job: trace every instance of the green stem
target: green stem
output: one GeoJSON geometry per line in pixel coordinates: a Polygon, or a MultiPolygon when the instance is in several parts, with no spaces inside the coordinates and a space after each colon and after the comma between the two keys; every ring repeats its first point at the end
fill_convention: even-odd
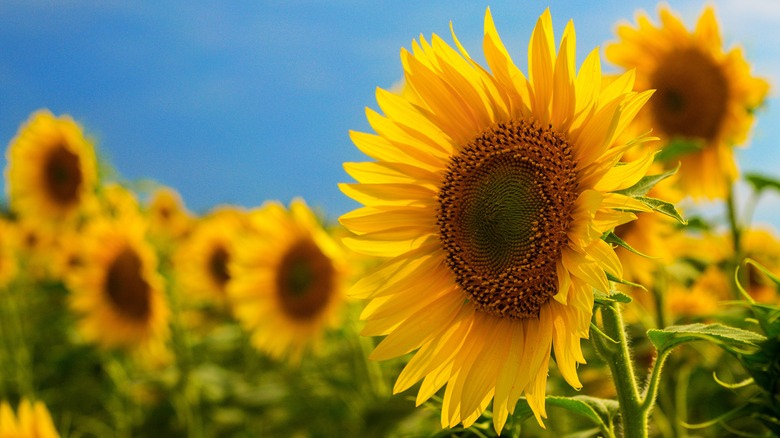
{"type": "Polygon", "coordinates": [[[648,412],[642,409],[643,400],[640,396],[632,359],[628,345],[628,341],[619,306],[615,303],[601,307],[604,331],[608,337],[618,342],[611,345],[598,336],[594,336],[594,346],[603,357],[610,368],[617,390],[618,400],[620,405],[623,436],[627,438],[639,437],[646,438],[648,434],[648,412]]]}
{"type": "MultiPolygon", "coordinates": [[[[734,272],[744,258],[742,246],[742,226],[739,221],[737,216],[736,201],[733,185],[730,185],[726,202],[728,219],[732,238],[733,254],[732,260],[730,261],[729,272],[734,272]]],[[[731,282],[733,296],[738,299],[741,296],[735,282],[731,282]]],[[[740,270],[745,272],[740,272],[740,283],[747,284],[744,277],[747,270],[740,270]]]]}
{"type": "Polygon", "coordinates": [[[671,349],[666,349],[659,353],[652,370],[648,383],[648,385],[643,394],[643,398],[641,408],[645,415],[649,416],[656,399],[658,391],[658,386],[660,379],[662,368],[666,359],[671,352],[671,349]]]}

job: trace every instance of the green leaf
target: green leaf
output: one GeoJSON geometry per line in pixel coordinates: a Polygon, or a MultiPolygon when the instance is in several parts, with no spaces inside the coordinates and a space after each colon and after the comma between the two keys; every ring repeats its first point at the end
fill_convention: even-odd
{"type": "Polygon", "coordinates": [[[585,396],[564,397],[558,396],[547,396],[545,400],[548,405],[560,407],[572,412],[584,416],[592,421],[604,430],[619,411],[619,406],[618,402],[614,400],[585,396]]]}
{"type": "Polygon", "coordinates": [[[675,219],[680,223],[687,226],[687,221],[678,213],[673,204],[665,201],[653,198],[641,196],[636,196],[633,198],[639,201],[652,208],[653,210],[665,215],[669,216],[675,219]]]}
{"type": "Polygon", "coordinates": [[[613,232],[610,231],[601,236],[603,240],[608,243],[617,245],[633,253],[646,258],[656,258],[644,254],[638,251],[632,247],[613,232]]]}
{"type": "Polygon", "coordinates": [[[674,160],[686,155],[702,150],[704,146],[704,142],[700,140],[699,141],[683,138],[675,138],[668,142],[668,144],[660,151],[656,154],[655,159],[656,162],[666,162],[674,160]]]}
{"type": "Polygon", "coordinates": [[[757,193],[760,193],[767,189],[772,189],[776,191],[780,192],[780,181],[769,176],[759,174],[755,173],[747,173],[744,177],[746,181],[750,184],[757,193]]]}
{"type": "Polygon", "coordinates": [[[625,189],[614,191],[617,193],[636,198],[643,196],[654,186],[659,182],[677,173],[680,166],[679,164],[675,169],[656,175],[649,175],[642,178],[634,185],[625,189]]]}
{"type": "MultiPolygon", "coordinates": [[[[613,292],[609,294],[594,290],[594,301],[601,303],[612,303],[617,302],[627,304],[633,301],[631,297],[620,292],[613,292]]],[[[640,287],[642,285],[636,285],[640,287]]]]}
{"type": "Polygon", "coordinates": [[[706,340],[714,343],[728,350],[736,348],[758,347],[757,343],[767,339],[763,336],[753,332],[719,324],[706,324],[696,323],[687,325],[672,326],[661,329],[651,329],[647,331],[648,337],[659,352],[673,348],[683,343],[700,340],[706,340]]]}

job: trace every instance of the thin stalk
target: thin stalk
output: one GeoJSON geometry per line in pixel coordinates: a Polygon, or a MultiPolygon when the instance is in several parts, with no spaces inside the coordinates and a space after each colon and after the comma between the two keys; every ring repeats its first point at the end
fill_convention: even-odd
{"type": "MultiPolygon", "coordinates": [[[[732,239],[733,257],[730,263],[729,272],[734,272],[744,258],[742,243],[742,225],[739,220],[737,214],[735,191],[733,185],[729,185],[729,189],[726,203],[728,220],[732,239]]],[[[740,297],[740,293],[736,285],[736,282],[732,281],[731,286],[733,296],[738,300],[740,297]]],[[[740,270],[739,277],[740,283],[747,284],[745,277],[747,270],[740,270]]]]}
{"type": "Polygon", "coordinates": [[[666,349],[659,353],[653,366],[647,387],[642,395],[643,399],[641,404],[641,408],[645,415],[649,416],[656,399],[658,391],[658,386],[660,379],[661,371],[666,359],[671,352],[671,349],[666,349]]]}

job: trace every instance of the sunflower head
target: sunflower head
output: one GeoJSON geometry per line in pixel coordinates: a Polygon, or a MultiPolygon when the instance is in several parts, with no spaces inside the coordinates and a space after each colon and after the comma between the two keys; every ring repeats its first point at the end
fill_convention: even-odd
{"type": "Polygon", "coordinates": [[[163,242],[175,241],[181,238],[190,231],[193,221],[191,213],[187,210],[181,197],[174,189],[167,187],[161,187],[153,192],[145,208],[148,216],[149,228],[150,235],[156,240],[163,242]]]}
{"type": "Polygon", "coordinates": [[[157,270],[157,260],[153,247],[146,241],[144,224],[133,217],[126,217],[121,220],[97,220],[89,224],[82,234],[81,266],[71,272],[65,279],[71,293],[70,306],[80,316],[79,329],[84,339],[106,348],[123,348],[131,350],[145,350],[165,339],[168,333],[168,313],[163,280],[157,270]]]}
{"type": "Polygon", "coordinates": [[[228,295],[235,315],[245,328],[252,333],[252,342],[258,349],[278,358],[285,357],[296,363],[306,348],[312,345],[324,328],[335,323],[343,300],[344,253],[324,230],[319,221],[302,200],[295,199],[287,210],[277,202],[270,202],[250,214],[250,218],[254,231],[253,235],[238,242],[230,264],[231,281],[228,285],[228,295]]]}
{"type": "Polygon", "coordinates": [[[12,210],[21,217],[34,218],[48,225],[55,225],[62,221],[71,220],[86,208],[91,207],[97,178],[96,158],[93,145],[86,139],[80,126],[67,116],[57,118],[48,111],[42,110],[33,114],[11,143],[7,152],[8,165],[6,169],[7,192],[12,210]]]}
{"type": "Polygon", "coordinates": [[[232,277],[229,267],[239,240],[249,229],[247,214],[243,211],[232,207],[222,207],[214,210],[194,224],[192,231],[184,238],[174,257],[174,264],[178,286],[182,299],[187,300],[205,299],[212,302],[225,303],[227,286],[232,277]]]}
{"type": "Polygon", "coordinates": [[[768,83],[763,79],[752,76],[750,68],[740,48],[735,47],[725,51],[713,7],[705,8],[692,31],[687,30],[681,20],[666,6],[659,9],[660,25],[655,25],[643,11],[637,15],[637,25],[621,24],[617,30],[619,40],[607,46],[606,55],[611,62],[626,69],[634,69],[636,73],[635,90],[653,89],[657,90],[646,108],[637,119],[638,126],[645,131],[651,128],[663,140],[657,147],[679,150],[670,155],[670,166],[682,162],[679,179],[682,190],[696,198],[724,198],[729,184],[735,180],[738,174],[732,148],[745,142],[754,120],[754,110],[762,104],[768,92],[768,83]]]}
{"type": "Polygon", "coordinates": [[[384,114],[368,110],[368,119],[376,134],[352,132],[352,140],[373,161],[345,164],[345,170],[358,182],[340,185],[344,193],[365,206],[342,216],[340,222],[355,234],[343,240],[354,251],[385,258],[385,262],[355,284],[352,296],[370,299],[363,313],[365,336],[386,336],[370,357],[382,360],[417,351],[397,380],[394,390],[400,392],[423,380],[417,400],[421,404],[445,385],[442,426],[472,425],[492,400],[494,428],[500,431],[519,397],[524,393],[540,424],[545,412],[544,401],[549,359],[553,350],[560,371],[571,386],[580,387],[575,368],[584,361],[579,340],[588,336],[594,289],[610,291],[607,275],[621,278],[623,270],[613,248],[601,238],[607,231],[637,218],[630,210],[648,211],[642,203],[616,192],[634,185],[646,174],[654,158],[648,153],[617,165],[625,150],[646,139],[623,141],[625,129],[653,92],[634,92],[634,73],[627,73],[612,81],[602,80],[598,50],[591,52],[578,72],[575,66],[575,33],[573,23],[567,25],[557,50],[549,10],[542,13],[532,34],[528,54],[529,76],[524,75],[509,56],[487,11],[483,47],[489,70],[475,63],[453,34],[455,49],[434,34],[430,42],[422,38],[400,53],[405,74],[402,93],[377,90],[377,101],[384,114]]]}

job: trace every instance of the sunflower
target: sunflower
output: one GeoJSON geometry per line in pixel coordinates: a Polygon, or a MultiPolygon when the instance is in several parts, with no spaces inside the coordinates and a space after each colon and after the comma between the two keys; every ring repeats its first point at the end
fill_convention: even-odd
{"type": "Polygon", "coordinates": [[[624,151],[633,145],[616,140],[653,92],[633,92],[634,73],[627,73],[606,85],[602,78],[598,49],[591,52],[577,74],[575,67],[575,33],[573,23],[567,24],[557,55],[549,9],[541,15],[532,34],[528,54],[530,74],[528,80],[512,60],[499,37],[488,8],[486,14],[483,48],[491,73],[473,61],[454,35],[457,51],[434,34],[430,43],[422,38],[401,54],[409,98],[378,89],[377,99],[384,116],[367,109],[368,120],[377,134],[351,132],[355,146],[376,161],[345,164],[345,169],[358,183],[340,184],[342,192],[365,206],[344,215],[339,220],[356,235],[343,240],[352,250],[389,259],[351,288],[350,296],[370,299],[365,308],[363,336],[386,336],[370,356],[378,361],[416,352],[398,378],[393,391],[401,392],[423,379],[416,401],[421,404],[446,384],[441,417],[442,426],[471,425],[493,400],[493,425],[498,432],[524,392],[539,424],[546,415],[544,403],[548,364],[553,350],[561,375],[575,388],[581,387],[576,371],[577,363],[585,363],[579,342],[588,336],[595,290],[610,291],[607,274],[621,278],[622,267],[612,247],[601,239],[602,234],[637,217],[626,209],[647,210],[642,204],[615,191],[632,186],[645,175],[652,161],[651,154],[616,167],[624,151]]]}
{"type": "Polygon", "coordinates": [[[23,399],[18,406],[18,412],[15,416],[13,410],[7,401],[0,402],[0,437],[5,438],[57,438],[60,436],[55,428],[50,414],[45,405],[39,401],[32,403],[28,399],[23,399]]]}
{"type": "Polygon", "coordinates": [[[252,332],[252,341],[256,348],[278,359],[286,357],[297,363],[306,349],[314,343],[324,328],[335,324],[343,299],[343,251],[323,229],[315,216],[302,200],[297,199],[290,203],[289,211],[277,202],[269,202],[249,215],[257,234],[241,240],[230,265],[231,281],[228,285],[228,295],[235,315],[245,329],[252,332]]]}
{"type": "Polygon", "coordinates": [[[213,302],[225,302],[227,286],[231,276],[228,267],[233,256],[238,239],[247,227],[247,220],[244,212],[232,207],[223,207],[215,210],[195,224],[192,231],[182,242],[178,249],[174,259],[174,264],[178,285],[183,297],[192,298],[204,298],[213,302]]]}
{"type": "Polygon", "coordinates": [[[177,191],[168,187],[161,187],[154,191],[145,209],[148,215],[149,229],[150,235],[156,240],[167,242],[175,241],[181,238],[190,230],[193,220],[191,214],[186,210],[183,200],[177,191]]]}
{"type": "Polygon", "coordinates": [[[81,268],[73,270],[65,279],[71,293],[70,306],[80,316],[79,329],[85,340],[96,343],[105,348],[122,348],[142,352],[156,348],[167,337],[169,311],[166,303],[163,279],[157,271],[157,259],[153,247],[144,239],[145,225],[131,215],[121,220],[97,220],[91,223],[84,232],[80,258],[81,268]]]}
{"type": "Polygon", "coordinates": [[[96,159],[93,145],[86,139],[80,126],[67,116],[57,118],[48,111],[42,110],[33,114],[9,146],[7,153],[8,165],[6,169],[7,192],[12,210],[22,217],[43,221],[46,225],[51,225],[74,218],[81,211],[90,206],[97,179],[96,159]]]}
{"type": "Polygon", "coordinates": [[[661,25],[656,27],[643,11],[637,15],[637,28],[627,24],[619,25],[617,31],[620,40],[607,46],[606,55],[611,62],[626,69],[636,69],[635,90],[653,89],[657,90],[644,111],[637,117],[637,124],[646,129],[652,128],[663,141],[659,146],[664,147],[676,142],[689,145],[692,151],[669,160],[674,165],[681,161],[680,188],[696,199],[721,199],[726,197],[730,184],[739,176],[732,147],[744,144],[754,120],[754,111],[765,99],[769,87],[767,81],[751,76],[750,68],[741,49],[736,47],[725,52],[713,7],[705,8],[692,32],[688,31],[678,17],[666,7],[659,8],[661,25]]]}

